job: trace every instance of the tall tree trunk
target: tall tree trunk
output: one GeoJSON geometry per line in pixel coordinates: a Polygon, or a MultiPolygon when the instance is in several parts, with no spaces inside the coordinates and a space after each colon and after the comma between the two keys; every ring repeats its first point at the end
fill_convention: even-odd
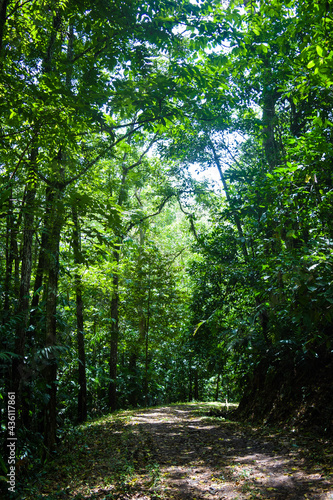
{"type": "Polygon", "coordinates": [[[120,249],[114,251],[113,254],[114,261],[116,265],[113,277],[113,287],[110,308],[111,321],[110,336],[110,347],[109,370],[109,374],[110,380],[108,390],[108,403],[111,411],[115,411],[117,406],[117,368],[118,350],[119,328],[119,253],[120,249]]]}
{"type": "MultiPolygon", "coordinates": [[[[272,89],[268,85],[264,87],[262,102],[263,114],[262,113],[263,136],[263,146],[267,162],[270,170],[272,170],[278,166],[280,158],[280,154],[279,145],[275,138],[276,114],[275,106],[279,95],[278,90],[272,89]]],[[[272,343],[269,337],[269,313],[262,307],[262,303],[259,296],[256,300],[257,307],[260,308],[259,318],[262,328],[263,337],[268,347],[272,343]]]]}
{"type": "Polygon", "coordinates": [[[4,323],[8,320],[10,312],[10,302],[12,279],[12,274],[14,257],[13,252],[13,241],[15,231],[14,230],[13,218],[12,195],[12,189],[10,189],[9,202],[8,200],[9,205],[6,220],[6,264],[5,268],[4,291],[4,299],[2,321],[4,323]]]}
{"type": "Polygon", "coordinates": [[[193,380],[192,361],[192,359],[190,356],[189,361],[189,388],[188,399],[190,403],[193,399],[193,390],[192,386],[193,380]]]}
{"type": "Polygon", "coordinates": [[[263,133],[263,145],[266,158],[268,164],[271,171],[278,165],[280,156],[279,145],[276,140],[274,131],[276,124],[276,115],[275,108],[277,100],[279,93],[275,90],[265,89],[263,93],[262,105],[263,111],[262,117],[263,133]]]}
{"type": "MultiPolygon", "coordinates": [[[[44,226],[42,231],[41,244],[34,286],[34,290],[32,302],[31,324],[36,328],[39,319],[38,308],[44,275],[47,267],[47,254],[49,242],[49,237],[50,225],[49,221],[53,207],[54,189],[49,183],[46,188],[46,205],[44,226]]],[[[42,68],[44,73],[49,73],[52,69],[52,61],[54,53],[57,34],[61,26],[61,17],[58,11],[53,15],[53,24],[50,35],[46,53],[43,59],[42,68]]],[[[69,38],[67,51],[69,60],[72,60],[73,40],[73,27],[69,25],[69,31],[68,38],[69,38]]],[[[66,85],[69,86],[72,69],[69,65],[69,69],[66,74],[66,85]]],[[[61,152],[59,152],[59,159],[61,155],[61,152]]]]}
{"type": "MultiPolygon", "coordinates": [[[[36,330],[39,317],[38,310],[39,303],[41,292],[42,294],[43,281],[46,265],[46,254],[45,254],[48,244],[47,220],[49,216],[48,208],[46,208],[45,220],[41,236],[41,243],[39,251],[38,262],[35,277],[33,296],[31,304],[31,314],[30,323],[36,330]]],[[[50,188],[47,188],[46,199],[46,206],[49,207],[49,200],[50,188]]]]}
{"type": "MultiPolygon", "coordinates": [[[[32,246],[34,230],[33,226],[35,214],[35,206],[36,186],[33,180],[32,182],[28,184],[26,191],[25,204],[23,208],[24,215],[23,226],[23,244],[21,250],[22,261],[21,266],[21,275],[19,293],[19,298],[16,312],[21,318],[17,326],[16,331],[15,351],[21,358],[21,363],[23,360],[25,349],[26,328],[29,316],[29,296],[31,276],[32,266],[32,246]]],[[[37,150],[34,150],[31,155],[30,160],[31,162],[35,162],[37,157],[37,150]]]]}
{"type": "MultiPolygon", "coordinates": [[[[25,375],[24,359],[26,343],[26,333],[29,316],[29,309],[30,297],[29,297],[32,266],[32,248],[34,229],[36,186],[33,176],[30,182],[28,181],[25,194],[25,202],[22,208],[23,216],[23,243],[21,249],[22,262],[21,263],[21,272],[18,302],[16,312],[18,319],[15,335],[15,353],[18,357],[13,358],[12,370],[13,376],[13,392],[15,392],[17,401],[16,406],[16,410],[19,416],[19,410],[23,409],[22,392],[22,388],[20,384],[25,375]]],[[[33,168],[37,158],[38,151],[35,147],[31,153],[30,158],[30,169],[33,168]]],[[[24,408],[25,419],[27,421],[28,409],[24,408]]],[[[19,424],[19,417],[17,421],[19,424]]]]}
{"type": "Polygon", "coordinates": [[[219,391],[220,374],[219,372],[217,377],[216,384],[216,388],[215,397],[215,401],[218,401],[219,391]]]}
{"type": "MultiPolygon", "coordinates": [[[[78,422],[84,422],[87,418],[87,397],[86,374],[85,354],[84,331],[83,303],[82,292],[82,285],[80,273],[76,270],[75,275],[76,307],[77,329],[78,359],[78,381],[79,385],[78,402],[78,422]]],[[[74,225],[73,236],[73,242],[74,262],[77,267],[81,260],[81,249],[80,232],[77,208],[73,205],[72,212],[72,216],[74,225]]]]}
{"type": "Polygon", "coordinates": [[[198,372],[198,368],[195,368],[194,373],[194,399],[198,401],[199,399],[199,387],[198,372]]]}
{"type": "Polygon", "coordinates": [[[57,36],[61,28],[61,15],[59,11],[56,11],[53,17],[53,23],[47,48],[46,53],[43,60],[43,72],[48,73],[52,71],[53,62],[53,58],[56,46],[57,36]]]}
{"type": "Polygon", "coordinates": [[[148,377],[149,361],[148,357],[149,343],[149,328],[150,314],[151,292],[151,288],[149,283],[148,295],[147,306],[147,318],[145,336],[145,405],[148,406],[148,377]]]}
{"type": "MultiPolygon", "coordinates": [[[[13,224],[12,217],[13,219],[12,200],[12,189],[9,190],[8,209],[6,219],[6,229],[5,252],[5,266],[4,287],[3,292],[4,298],[1,319],[2,326],[7,329],[6,324],[10,316],[11,304],[10,297],[11,299],[12,272],[14,256],[12,252],[13,224]]],[[[10,391],[11,383],[12,368],[9,364],[3,363],[0,366],[0,377],[3,381],[4,389],[4,394],[6,394],[10,391]]],[[[9,344],[11,331],[10,334],[0,336],[0,350],[5,351],[9,351],[9,344]]],[[[0,417],[2,423],[5,419],[5,409],[1,404],[0,409],[0,417]]],[[[4,440],[3,453],[3,457],[7,452],[6,443],[4,440]]]]}
{"type": "Polygon", "coordinates": [[[40,299],[44,300],[46,296],[45,289],[45,277],[47,273],[48,266],[48,262],[47,258],[49,245],[50,231],[52,224],[52,219],[51,221],[54,201],[54,190],[51,186],[47,186],[45,196],[45,212],[43,226],[41,233],[41,244],[39,250],[38,262],[35,274],[35,278],[33,294],[31,305],[30,325],[34,328],[36,338],[38,345],[43,345],[46,333],[45,318],[45,312],[40,310],[40,299]]]}
{"type": "MultiPolygon", "coordinates": [[[[111,326],[110,331],[110,346],[109,369],[109,374],[110,380],[108,388],[108,404],[111,411],[115,411],[117,406],[117,370],[118,352],[119,330],[119,274],[120,252],[123,237],[121,223],[116,229],[116,233],[118,233],[118,239],[119,243],[117,248],[113,251],[113,257],[115,265],[115,271],[113,275],[113,286],[110,307],[111,326]]],[[[126,168],[125,163],[127,157],[127,153],[125,153],[123,158],[121,183],[118,198],[118,205],[121,207],[126,199],[127,195],[126,184],[127,175],[129,170],[126,168]]]]}
{"type": "Polygon", "coordinates": [[[3,46],[4,28],[6,23],[7,17],[7,13],[6,13],[9,0],[0,0],[0,57],[2,50],[3,46]]]}
{"type": "Polygon", "coordinates": [[[57,295],[58,291],[59,259],[60,236],[63,218],[63,209],[61,201],[62,193],[61,188],[54,188],[49,198],[53,201],[52,210],[49,220],[49,227],[45,228],[49,233],[46,257],[47,271],[46,276],[47,280],[45,293],[46,305],[45,318],[46,316],[46,334],[45,345],[49,355],[48,364],[44,370],[44,379],[46,386],[46,392],[48,397],[48,401],[44,409],[44,444],[47,452],[51,452],[54,448],[56,440],[56,396],[57,358],[55,350],[56,342],[56,330],[57,326],[56,319],[57,295]]]}
{"type": "Polygon", "coordinates": [[[129,371],[131,379],[132,380],[134,380],[133,385],[134,386],[130,389],[129,396],[129,403],[132,407],[136,407],[138,403],[138,393],[136,385],[137,369],[137,357],[138,357],[136,352],[132,352],[130,355],[129,360],[129,371]]]}

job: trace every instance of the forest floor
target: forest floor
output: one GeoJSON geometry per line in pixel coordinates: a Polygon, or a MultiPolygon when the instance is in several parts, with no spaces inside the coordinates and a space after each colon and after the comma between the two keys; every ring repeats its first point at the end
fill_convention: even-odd
{"type": "Polygon", "coordinates": [[[314,436],[273,428],[258,428],[224,418],[209,416],[209,410],[217,405],[212,403],[191,403],[121,412],[90,422],[78,428],[58,450],[56,458],[39,471],[30,484],[26,484],[21,498],[27,499],[155,500],[281,499],[285,500],[308,499],[333,500],[333,455],[332,442],[314,436]]]}

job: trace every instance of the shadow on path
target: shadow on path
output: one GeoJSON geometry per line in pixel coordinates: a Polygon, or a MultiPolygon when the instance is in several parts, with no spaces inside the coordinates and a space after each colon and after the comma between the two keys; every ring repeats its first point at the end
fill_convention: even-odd
{"type": "Polygon", "coordinates": [[[333,500],[332,465],[328,461],[333,455],[327,443],[318,443],[305,436],[301,439],[290,434],[252,428],[241,424],[207,416],[210,405],[206,403],[190,404],[121,412],[92,421],[77,429],[57,453],[55,459],[36,474],[37,480],[31,477],[23,500],[232,500],[258,499],[293,500],[303,499],[314,500],[333,500]],[[321,444],[327,455],[327,460],[316,463],[314,450],[318,450],[321,444]]]}
{"type": "Polygon", "coordinates": [[[219,421],[198,414],[198,407],[181,405],[177,406],[146,410],[136,414],[129,425],[134,426],[137,433],[145,435],[151,444],[151,451],[156,462],[159,466],[162,478],[159,494],[164,494],[165,498],[182,499],[232,499],[265,498],[286,500],[301,499],[333,499],[332,481],[325,477],[320,471],[306,470],[304,459],[300,458],[299,450],[296,444],[282,437],[274,435],[263,437],[260,433],[235,423],[219,421]]]}

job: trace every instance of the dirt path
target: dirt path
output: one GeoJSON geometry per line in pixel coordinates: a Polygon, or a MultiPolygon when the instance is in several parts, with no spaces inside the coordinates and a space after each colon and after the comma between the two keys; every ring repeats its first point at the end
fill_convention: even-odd
{"type": "Polygon", "coordinates": [[[263,499],[289,500],[304,499],[333,500],[332,448],[328,441],[319,441],[309,436],[297,437],[292,433],[256,429],[219,418],[208,417],[209,404],[203,403],[146,409],[141,411],[122,412],[88,423],[70,435],[69,441],[62,446],[53,462],[39,472],[38,479],[27,485],[22,498],[26,500],[53,499],[126,500],[195,500],[263,499]]]}
{"type": "MultiPolygon", "coordinates": [[[[280,499],[333,499],[333,490],[332,481],[325,477],[320,467],[307,468],[299,445],[294,442],[274,435],[263,437],[256,431],[241,427],[237,424],[225,423],[196,415],[193,406],[178,406],[146,410],[135,415],[130,425],[135,425],[141,434],[147,434],[151,440],[155,459],[160,468],[160,486],[155,490],[167,498],[178,500],[201,500],[265,498],[280,499]]],[[[150,499],[150,496],[141,496],[140,499],[150,499]]]]}

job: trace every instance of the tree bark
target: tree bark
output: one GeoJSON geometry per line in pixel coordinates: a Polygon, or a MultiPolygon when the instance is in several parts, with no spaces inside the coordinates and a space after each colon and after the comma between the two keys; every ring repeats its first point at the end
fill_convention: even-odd
{"type": "MultiPolygon", "coordinates": [[[[19,300],[16,313],[21,316],[21,320],[17,326],[16,333],[15,351],[22,359],[24,355],[25,345],[26,329],[29,316],[29,296],[31,276],[32,266],[32,246],[34,230],[33,226],[35,214],[35,206],[36,186],[33,180],[28,185],[26,191],[26,196],[24,208],[23,235],[23,243],[21,251],[22,258],[21,269],[21,274],[19,294],[19,300]]],[[[31,162],[35,162],[37,158],[37,148],[32,153],[30,159],[31,162]]]]}
{"type": "Polygon", "coordinates": [[[280,155],[279,146],[275,138],[274,130],[276,123],[276,116],[275,107],[277,100],[279,94],[275,91],[266,89],[263,93],[263,113],[262,117],[263,133],[263,145],[266,158],[267,162],[269,166],[270,170],[276,168],[279,162],[280,155]]]}
{"type": "Polygon", "coordinates": [[[6,265],[5,269],[4,290],[4,298],[3,313],[2,320],[3,324],[8,320],[10,313],[10,301],[12,282],[12,276],[14,257],[14,244],[13,239],[16,238],[16,232],[14,228],[13,214],[12,199],[12,189],[10,189],[10,193],[8,203],[9,204],[8,209],[6,220],[6,265]]]}
{"type": "Polygon", "coordinates": [[[218,401],[219,391],[220,374],[219,372],[217,377],[216,384],[216,388],[215,397],[215,401],[218,401]]]}
{"type": "Polygon", "coordinates": [[[113,253],[114,260],[116,264],[116,268],[113,277],[113,287],[110,308],[111,321],[110,336],[110,347],[109,370],[109,374],[110,380],[108,390],[108,403],[111,411],[115,411],[117,406],[117,390],[116,386],[117,372],[118,345],[119,333],[119,268],[119,250],[115,250],[113,253]]]}
{"type": "Polygon", "coordinates": [[[49,220],[49,225],[46,229],[49,235],[46,255],[47,273],[47,278],[45,294],[46,309],[45,313],[46,319],[46,333],[45,346],[48,353],[48,364],[44,370],[44,379],[46,387],[46,393],[48,397],[48,401],[44,409],[44,443],[46,451],[50,452],[54,449],[56,441],[56,395],[57,387],[56,383],[57,373],[57,358],[55,350],[56,342],[56,333],[57,325],[56,316],[58,285],[59,265],[59,255],[60,237],[63,218],[63,213],[61,201],[62,191],[60,187],[56,188],[54,187],[50,196],[53,202],[52,209],[49,220]]]}
{"type": "Polygon", "coordinates": [[[189,390],[188,399],[190,403],[193,399],[192,384],[193,380],[192,375],[193,375],[192,366],[192,360],[193,359],[189,358],[189,390]]]}
{"type": "MultiPolygon", "coordinates": [[[[81,277],[77,269],[75,275],[76,307],[77,331],[78,357],[78,381],[79,385],[78,402],[78,423],[84,422],[87,418],[87,397],[86,374],[85,354],[84,331],[83,301],[82,294],[82,286],[81,277]]],[[[74,262],[77,267],[79,265],[81,258],[81,249],[80,232],[77,208],[73,205],[72,212],[72,216],[74,225],[73,236],[73,242],[74,262]]]]}
{"type": "MultiPolygon", "coordinates": [[[[21,383],[25,377],[25,366],[24,359],[26,344],[26,334],[29,317],[30,291],[30,287],[32,267],[32,248],[34,229],[36,186],[33,178],[28,183],[26,187],[25,198],[25,202],[22,208],[23,216],[23,242],[21,250],[22,261],[21,264],[21,272],[18,302],[16,313],[18,321],[15,333],[15,354],[19,357],[15,357],[12,364],[13,392],[15,392],[17,401],[16,407],[17,417],[17,423],[22,417],[27,422],[29,413],[27,407],[23,403],[22,392],[23,388],[21,383]]],[[[38,151],[35,147],[30,156],[31,167],[36,162],[38,151]]]]}
{"type": "Polygon", "coordinates": [[[198,401],[199,399],[199,383],[198,372],[198,368],[195,368],[194,373],[194,399],[198,401]]]}
{"type": "Polygon", "coordinates": [[[9,0],[0,0],[0,57],[2,51],[3,45],[4,29],[6,22],[7,17],[7,13],[6,13],[9,0]]]}
{"type": "Polygon", "coordinates": [[[53,17],[53,22],[52,29],[50,35],[49,41],[46,52],[43,62],[43,70],[46,74],[52,71],[52,67],[53,57],[55,51],[55,47],[58,33],[61,27],[61,15],[58,10],[53,17]]]}
{"type": "Polygon", "coordinates": [[[145,405],[148,406],[148,388],[149,390],[148,383],[148,377],[149,361],[148,357],[149,347],[149,331],[150,311],[151,295],[151,291],[150,282],[149,285],[148,293],[147,306],[147,318],[145,336],[145,405]]]}
{"type": "Polygon", "coordinates": [[[136,407],[138,403],[138,392],[136,389],[136,380],[135,380],[137,376],[137,359],[138,357],[136,352],[132,352],[130,355],[129,360],[129,371],[131,379],[132,380],[134,379],[132,390],[130,390],[129,397],[129,403],[132,407],[136,407]]]}

